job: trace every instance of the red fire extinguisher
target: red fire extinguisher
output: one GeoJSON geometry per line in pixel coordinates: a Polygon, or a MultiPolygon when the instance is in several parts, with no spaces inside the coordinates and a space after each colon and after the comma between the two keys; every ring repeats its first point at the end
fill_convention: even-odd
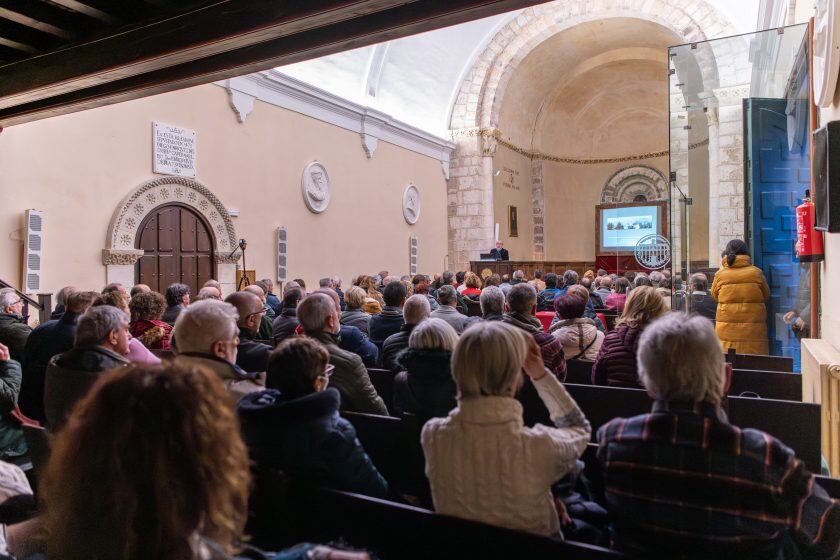
{"type": "Polygon", "coordinates": [[[806,190],[803,202],[796,209],[797,240],[796,247],[796,253],[797,257],[800,262],[816,262],[824,260],[823,236],[821,232],[814,229],[815,218],[814,217],[814,206],[810,196],[810,190],[806,190]]]}

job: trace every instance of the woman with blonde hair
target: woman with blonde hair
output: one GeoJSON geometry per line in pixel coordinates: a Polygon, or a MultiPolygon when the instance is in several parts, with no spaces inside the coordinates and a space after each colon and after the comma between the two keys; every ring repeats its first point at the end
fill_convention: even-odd
{"type": "Polygon", "coordinates": [[[362,331],[367,336],[369,333],[369,326],[371,315],[365,312],[364,308],[367,301],[367,296],[365,290],[358,286],[352,286],[345,294],[345,299],[346,309],[340,314],[340,323],[343,325],[348,325],[356,327],[362,331]]]}
{"type": "Polygon", "coordinates": [[[651,286],[640,286],[630,292],[625,303],[623,312],[616,322],[615,328],[606,335],[602,343],[592,371],[592,384],[621,387],[642,388],[638,375],[636,353],[640,335],[646,326],[669,311],[662,297],[651,286]]]}
{"type": "Polygon", "coordinates": [[[359,275],[358,282],[359,287],[365,290],[367,298],[375,300],[380,306],[380,312],[382,307],[384,304],[384,300],[381,294],[377,288],[377,284],[375,278],[367,275],[359,275]]]}
{"type": "Polygon", "coordinates": [[[405,413],[415,414],[423,420],[434,417],[445,417],[456,405],[456,387],[451,372],[451,356],[459,337],[454,328],[442,319],[434,318],[426,318],[414,327],[409,337],[408,347],[399,354],[397,359],[399,364],[403,369],[395,378],[394,391],[394,412],[398,415],[405,413]]]}
{"type": "Polygon", "coordinates": [[[47,558],[68,559],[119,558],[125,560],[164,558],[171,560],[226,559],[237,550],[246,520],[250,479],[248,457],[227,392],[214,374],[204,368],[169,365],[128,367],[103,375],[76,408],[54,443],[41,485],[47,558]]]}
{"type": "Polygon", "coordinates": [[[467,272],[465,276],[465,284],[466,288],[460,293],[464,296],[473,299],[477,299],[481,293],[482,283],[480,278],[474,272],[467,272]]]}
{"type": "Polygon", "coordinates": [[[452,356],[452,370],[458,391],[458,407],[445,418],[432,418],[423,428],[421,439],[427,462],[425,470],[430,481],[435,510],[441,513],[544,535],[563,536],[551,489],[552,484],[566,475],[584,451],[590,438],[591,428],[584,415],[559,381],[545,368],[538,345],[527,332],[501,322],[482,322],[469,327],[459,339],[452,356]],[[556,427],[538,424],[531,428],[523,426],[522,407],[515,397],[525,375],[529,376],[556,427]]]}

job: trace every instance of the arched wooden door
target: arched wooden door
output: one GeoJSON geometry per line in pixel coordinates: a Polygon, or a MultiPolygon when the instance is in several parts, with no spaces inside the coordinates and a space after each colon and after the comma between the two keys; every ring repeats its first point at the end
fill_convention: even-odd
{"type": "Polygon", "coordinates": [[[215,276],[215,266],[213,250],[214,242],[211,230],[201,216],[188,207],[176,204],[157,207],[145,219],[141,227],[138,245],[145,253],[139,260],[136,266],[136,282],[149,285],[153,290],[163,293],[170,284],[178,282],[188,285],[194,297],[202,284],[215,276]]]}

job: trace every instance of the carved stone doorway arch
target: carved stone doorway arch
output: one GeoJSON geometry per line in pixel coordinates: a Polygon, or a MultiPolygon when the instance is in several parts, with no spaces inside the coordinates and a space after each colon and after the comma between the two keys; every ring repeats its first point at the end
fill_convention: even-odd
{"type": "Polygon", "coordinates": [[[668,198],[668,186],[665,177],[657,169],[646,166],[634,166],[621,169],[610,177],[603,189],[601,195],[601,203],[647,202],[657,200],[664,200],[668,198]]]}
{"type": "Polygon", "coordinates": [[[218,279],[227,293],[235,290],[237,253],[233,258],[228,256],[237,246],[237,236],[230,216],[225,206],[207,187],[192,179],[181,177],[162,177],[144,183],[130,192],[117,207],[110,223],[103,255],[103,263],[106,267],[107,282],[119,282],[129,287],[135,282],[135,265],[145,252],[136,248],[141,234],[141,227],[146,217],[157,208],[166,204],[179,204],[190,208],[204,219],[213,232],[213,251],[218,279]]]}

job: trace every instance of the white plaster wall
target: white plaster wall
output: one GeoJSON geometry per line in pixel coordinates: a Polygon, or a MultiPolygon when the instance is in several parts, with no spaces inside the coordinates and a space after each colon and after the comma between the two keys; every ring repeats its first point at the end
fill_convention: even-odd
{"type": "Polygon", "coordinates": [[[300,277],[315,286],[319,277],[338,273],[348,285],[352,276],[384,269],[397,273],[408,273],[408,244],[411,233],[419,236],[419,271],[431,272],[441,270],[446,252],[446,186],[439,161],[381,141],[373,159],[365,157],[358,134],[259,101],[245,123],[238,123],[224,89],[213,84],[13,127],[0,133],[0,278],[20,284],[22,244],[20,240],[25,208],[45,210],[44,291],[55,291],[68,283],[99,290],[106,280],[101,258],[110,219],[121,199],[131,190],[160,175],[152,174],[151,123],[155,120],[196,130],[198,151],[197,179],[219,197],[225,206],[238,208],[242,214],[234,220],[237,236],[248,239],[247,264],[260,277],[276,277],[275,232],[283,224],[289,231],[289,278],[300,277]],[[332,182],[332,201],[327,211],[318,215],[308,212],[301,197],[300,178],[304,166],[315,158],[325,164],[332,182]],[[422,214],[416,226],[408,226],[401,213],[402,194],[409,181],[421,188],[422,214]]]}

